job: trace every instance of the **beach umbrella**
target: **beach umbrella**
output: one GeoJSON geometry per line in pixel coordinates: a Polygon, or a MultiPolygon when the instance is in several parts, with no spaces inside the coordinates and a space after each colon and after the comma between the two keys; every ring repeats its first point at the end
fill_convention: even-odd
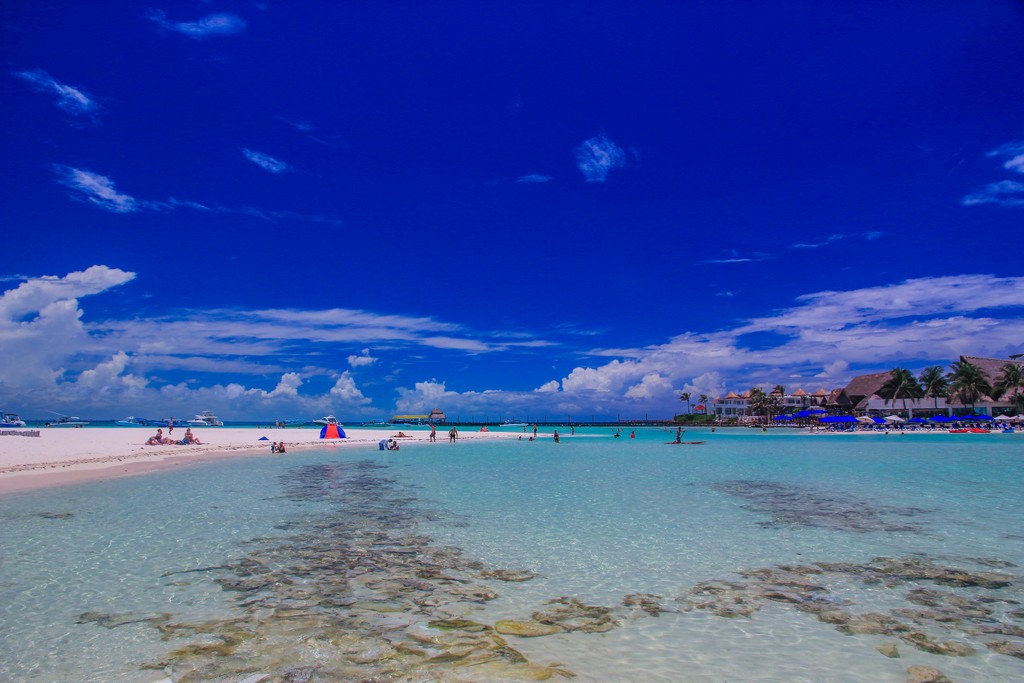
{"type": "Polygon", "coordinates": [[[927,422],[923,418],[917,417],[913,418],[911,418],[907,421],[911,423],[916,423],[921,424],[927,422]]]}
{"type": "Polygon", "coordinates": [[[1013,417],[1004,414],[998,416],[993,419],[996,421],[1012,421],[1013,417]]]}
{"type": "Polygon", "coordinates": [[[857,421],[855,417],[849,416],[828,416],[819,418],[819,423],[856,423],[857,421]]]}
{"type": "Polygon", "coordinates": [[[897,415],[889,415],[884,418],[883,417],[884,421],[892,423],[902,423],[906,420],[897,415]]]}
{"type": "Polygon", "coordinates": [[[323,427],[320,432],[320,439],[334,439],[347,438],[345,433],[339,425],[335,424],[328,424],[323,427]]]}
{"type": "Polygon", "coordinates": [[[875,418],[868,416],[861,416],[856,418],[858,422],[870,424],[875,424],[875,418]]]}
{"type": "Polygon", "coordinates": [[[790,421],[794,418],[793,417],[792,415],[778,415],[773,418],[773,421],[790,421]]]}

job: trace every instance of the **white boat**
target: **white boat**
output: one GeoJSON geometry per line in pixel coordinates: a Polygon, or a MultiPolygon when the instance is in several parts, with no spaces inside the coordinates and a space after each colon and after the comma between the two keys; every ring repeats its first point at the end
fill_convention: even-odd
{"type": "Polygon", "coordinates": [[[527,423],[520,422],[516,422],[512,420],[509,420],[502,422],[500,426],[505,427],[523,427],[528,426],[527,423]]]}
{"type": "Polygon", "coordinates": [[[202,427],[206,426],[211,427],[221,427],[224,423],[211,411],[203,411],[192,419],[187,421],[187,425],[191,427],[202,427]]]}
{"type": "Polygon", "coordinates": [[[391,423],[387,421],[383,420],[374,421],[363,423],[363,427],[382,427],[387,428],[391,427],[391,423]]]}
{"type": "Polygon", "coordinates": [[[0,412],[0,428],[18,428],[25,427],[26,423],[22,420],[18,414],[12,413],[0,412]]]}
{"type": "Polygon", "coordinates": [[[333,424],[341,426],[336,417],[332,415],[329,415],[324,417],[313,420],[312,419],[312,423],[321,426],[325,426],[333,424]]]}
{"type": "Polygon", "coordinates": [[[81,428],[88,424],[88,422],[78,417],[65,415],[51,411],[49,411],[58,416],[57,419],[46,423],[45,427],[64,428],[81,428]]]}
{"type": "Polygon", "coordinates": [[[123,427],[143,427],[147,426],[147,421],[142,419],[129,416],[115,422],[116,426],[123,427]]]}

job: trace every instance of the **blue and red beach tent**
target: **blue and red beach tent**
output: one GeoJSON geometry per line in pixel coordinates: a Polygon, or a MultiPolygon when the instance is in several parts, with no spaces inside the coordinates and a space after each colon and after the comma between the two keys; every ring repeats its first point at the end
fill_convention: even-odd
{"type": "Polygon", "coordinates": [[[340,426],[336,424],[328,424],[321,429],[320,434],[320,439],[332,439],[347,438],[346,434],[340,426]]]}

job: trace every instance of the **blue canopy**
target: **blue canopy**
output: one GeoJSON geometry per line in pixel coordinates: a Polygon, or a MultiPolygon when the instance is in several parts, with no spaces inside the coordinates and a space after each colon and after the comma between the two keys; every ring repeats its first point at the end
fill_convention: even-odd
{"type": "Polygon", "coordinates": [[[872,421],[873,419],[874,424],[878,425],[887,424],[887,421],[881,418],[876,416],[872,416],[872,421]]]}
{"type": "Polygon", "coordinates": [[[855,418],[851,416],[828,416],[819,418],[819,423],[854,423],[858,421],[855,418]]]}
{"type": "Polygon", "coordinates": [[[790,421],[794,419],[792,415],[778,415],[773,418],[774,421],[790,421]]]}
{"type": "Polygon", "coordinates": [[[924,419],[919,417],[914,417],[916,418],[911,418],[907,421],[909,422],[914,423],[924,423],[925,421],[924,419]]]}

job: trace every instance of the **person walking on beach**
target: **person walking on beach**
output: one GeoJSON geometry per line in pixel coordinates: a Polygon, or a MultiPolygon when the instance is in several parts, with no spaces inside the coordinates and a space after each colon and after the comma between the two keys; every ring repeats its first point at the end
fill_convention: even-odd
{"type": "Polygon", "coordinates": [[[435,425],[432,423],[430,425],[430,430],[429,441],[432,442],[436,442],[436,429],[435,425]]]}
{"type": "Polygon", "coordinates": [[[535,423],[532,427],[533,431],[533,436],[536,438],[538,430],[538,428],[536,424],[535,423]]]}
{"type": "Polygon", "coordinates": [[[173,434],[174,425],[174,421],[173,417],[168,419],[168,435],[169,437],[172,433],[173,434]]]}
{"type": "Polygon", "coordinates": [[[455,443],[458,437],[458,433],[456,427],[453,426],[449,432],[449,437],[450,443],[455,443]]]}

